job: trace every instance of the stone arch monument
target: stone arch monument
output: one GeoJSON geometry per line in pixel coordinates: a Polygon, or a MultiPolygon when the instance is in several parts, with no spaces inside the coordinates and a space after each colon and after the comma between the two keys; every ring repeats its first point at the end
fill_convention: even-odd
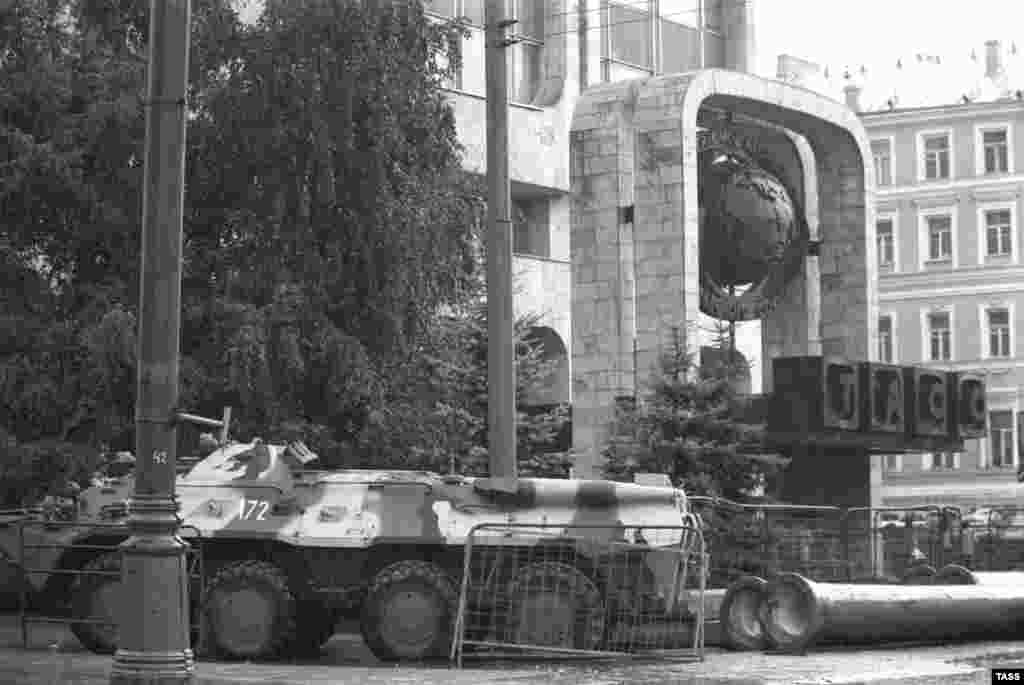
{"type": "MultiPolygon", "coordinates": [[[[793,355],[832,355],[865,360],[874,359],[877,316],[876,263],[870,152],[864,129],[855,114],[840,103],[800,87],[739,72],[715,69],[600,85],[585,92],[577,102],[571,133],[573,385],[573,444],[579,477],[600,476],[600,451],[608,437],[618,399],[641,396],[663,350],[701,311],[722,318],[761,319],[763,327],[763,389],[771,391],[772,358],[793,355]]],[[[699,354],[697,338],[683,336],[690,353],[699,354]]]]}

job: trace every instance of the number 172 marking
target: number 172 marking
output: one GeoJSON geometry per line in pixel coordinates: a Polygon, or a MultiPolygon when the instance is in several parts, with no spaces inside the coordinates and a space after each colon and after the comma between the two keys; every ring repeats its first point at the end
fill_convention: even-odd
{"type": "Polygon", "coordinates": [[[241,514],[240,518],[243,520],[254,520],[261,521],[265,520],[269,507],[269,502],[264,500],[256,500],[244,498],[241,501],[241,514]]]}

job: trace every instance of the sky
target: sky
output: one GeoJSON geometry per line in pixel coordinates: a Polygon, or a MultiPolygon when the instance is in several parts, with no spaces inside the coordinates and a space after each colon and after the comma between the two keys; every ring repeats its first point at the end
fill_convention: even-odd
{"type": "Polygon", "coordinates": [[[857,0],[756,0],[754,7],[756,29],[762,60],[768,59],[767,67],[773,72],[775,57],[779,52],[788,52],[800,57],[837,66],[881,66],[920,52],[952,58],[956,54],[968,55],[972,47],[980,49],[985,40],[1021,41],[1024,48],[1024,3],[1017,0],[857,0]]]}
{"type": "Polygon", "coordinates": [[[1008,52],[1015,42],[1021,50],[1015,55],[1006,54],[1008,72],[1015,82],[1024,83],[1021,55],[1024,51],[1024,3],[1019,0],[862,0],[754,0],[755,28],[758,54],[757,69],[762,76],[774,77],[778,53],[786,53],[828,66],[835,93],[841,93],[843,71],[849,70],[854,77],[864,81],[876,100],[890,91],[902,93],[907,106],[929,99],[952,100],[979,80],[984,69],[985,40],[1000,40],[1008,52]],[[897,59],[902,63],[902,70],[896,71],[897,59]],[[933,57],[918,61],[917,55],[933,57]],[[973,50],[978,60],[970,60],[973,50]]]}

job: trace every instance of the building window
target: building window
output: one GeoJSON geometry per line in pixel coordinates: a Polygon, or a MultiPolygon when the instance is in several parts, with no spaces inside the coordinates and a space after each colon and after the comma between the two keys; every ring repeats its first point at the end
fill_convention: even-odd
{"type": "Polygon", "coordinates": [[[887,315],[879,317],[878,326],[878,358],[881,363],[893,363],[893,330],[892,317],[887,315]]]}
{"type": "Polygon", "coordinates": [[[1009,169],[1008,136],[1006,128],[1005,129],[982,131],[982,139],[984,159],[984,169],[986,174],[1007,173],[1009,169]]]}
{"type": "Polygon", "coordinates": [[[893,220],[890,218],[879,219],[876,223],[876,232],[878,251],[878,265],[883,268],[893,268],[895,258],[894,251],[894,241],[893,220]]]}
{"type": "Polygon", "coordinates": [[[517,71],[511,80],[512,86],[511,100],[522,103],[530,103],[534,101],[540,88],[543,71],[543,50],[545,34],[545,0],[513,0],[513,17],[518,21],[511,29],[519,40],[515,45],[511,66],[517,71]]]}
{"type": "Polygon", "coordinates": [[[891,143],[887,138],[886,140],[876,140],[871,142],[871,148],[873,156],[876,184],[879,187],[892,185],[892,166],[891,143]]]}
{"type": "Polygon", "coordinates": [[[950,215],[939,215],[926,217],[928,233],[928,261],[946,261],[952,259],[952,220],[950,215]]]}
{"type": "MultiPolygon", "coordinates": [[[[435,54],[435,58],[437,65],[440,69],[447,70],[451,69],[452,65],[460,55],[462,48],[460,38],[453,37],[450,41],[446,49],[435,54]]],[[[442,81],[442,87],[457,90],[462,90],[462,69],[452,69],[449,75],[442,81]]]]}
{"type": "Polygon", "coordinates": [[[946,312],[933,312],[928,315],[928,327],[930,344],[929,357],[930,361],[947,361],[951,359],[951,337],[950,314],[946,312]]]}
{"type": "Polygon", "coordinates": [[[537,200],[524,198],[512,200],[511,210],[513,229],[513,252],[519,255],[546,258],[550,258],[550,248],[549,231],[546,200],[541,199],[537,200]]]}
{"type": "Polygon", "coordinates": [[[1011,357],[1011,327],[1009,310],[1004,308],[993,308],[986,311],[989,342],[989,357],[1011,357]]]}
{"type": "Polygon", "coordinates": [[[459,18],[474,26],[483,27],[485,10],[484,0],[425,0],[424,8],[426,12],[449,18],[459,18]]]}
{"type": "Polygon", "coordinates": [[[1013,425],[1013,413],[1009,410],[989,412],[989,427],[991,454],[991,465],[997,467],[1010,467],[1014,464],[1013,425]]]}
{"type": "Polygon", "coordinates": [[[608,2],[605,25],[604,58],[653,74],[653,35],[650,10],[646,7],[608,2]]]}
{"type": "Polygon", "coordinates": [[[722,32],[723,20],[723,0],[704,0],[704,19],[706,28],[711,31],[718,32],[722,32]]]}
{"type": "Polygon", "coordinates": [[[923,135],[924,151],[924,178],[929,180],[946,179],[950,178],[950,139],[949,134],[923,135]]]}
{"type": "Polygon", "coordinates": [[[984,212],[987,240],[987,256],[1007,256],[1011,254],[1012,244],[1012,217],[1010,209],[1000,209],[998,210],[988,210],[984,212]]]}
{"type": "Polygon", "coordinates": [[[931,465],[932,469],[955,469],[957,466],[957,462],[955,453],[951,451],[945,451],[941,452],[935,452],[931,453],[931,465]]]}
{"type": "MultiPolygon", "coordinates": [[[[476,53],[471,44],[475,41],[482,41],[482,29],[484,25],[484,0],[424,0],[424,10],[430,17],[446,20],[458,19],[468,25],[477,28],[469,36],[453,38],[447,50],[435,56],[440,66],[445,68],[452,62],[454,57],[476,53]]],[[[467,89],[476,92],[483,92],[482,69],[479,79],[472,66],[463,61],[461,67],[444,80],[442,87],[457,90],[467,89]]]]}
{"type": "Polygon", "coordinates": [[[715,58],[715,42],[721,39],[713,33],[721,20],[721,0],[704,0],[704,28],[699,25],[699,0],[661,0],[657,3],[633,0],[611,0],[604,3],[605,9],[602,13],[602,63],[604,81],[613,81],[660,73],[679,73],[707,66],[718,66],[721,58],[715,58]],[[705,61],[700,53],[702,44],[700,38],[701,31],[705,32],[704,51],[709,56],[705,61]]]}
{"type": "MultiPolygon", "coordinates": [[[[1024,412],[1020,411],[1016,411],[1017,421],[1016,427],[1017,431],[1016,435],[1017,441],[1017,463],[1020,464],[1024,461],[1024,412]]],[[[1021,473],[1020,467],[1018,467],[1018,475],[1021,473]]]]}

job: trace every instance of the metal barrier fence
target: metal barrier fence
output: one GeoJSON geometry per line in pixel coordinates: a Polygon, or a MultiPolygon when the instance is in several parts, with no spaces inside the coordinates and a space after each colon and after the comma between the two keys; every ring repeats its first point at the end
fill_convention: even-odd
{"type": "Polygon", "coordinates": [[[704,593],[708,563],[701,529],[695,525],[635,527],[588,525],[484,524],[472,528],[467,539],[451,657],[460,666],[467,646],[482,651],[603,656],[643,655],[690,660],[703,660],[704,593]]]}
{"type": "MultiPolygon", "coordinates": [[[[120,583],[123,571],[121,542],[125,534],[125,524],[88,522],[23,521],[19,525],[19,557],[26,582],[22,584],[19,595],[19,618],[23,647],[27,649],[29,641],[29,627],[30,623],[61,624],[73,627],[100,626],[103,630],[101,639],[116,645],[117,617],[108,612],[104,615],[96,615],[92,602],[86,602],[87,610],[75,605],[74,597],[60,598],[71,602],[60,615],[28,612],[34,584],[30,580],[33,575],[56,576],[70,576],[68,587],[73,589],[84,582],[95,586],[104,584],[102,578],[114,578],[120,583]],[[85,553],[82,558],[95,559],[116,555],[116,561],[105,568],[106,564],[96,564],[96,569],[79,563],[63,569],[57,564],[62,555],[77,550],[85,553]],[[107,544],[87,543],[78,542],[80,533],[102,538],[105,532],[118,541],[107,544]],[[34,528],[41,528],[48,533],[34,536],[42,541],[27,542],[25,532],[34,528]]],[[[190,545],[186,550],[186,562],[190,583],[197,585],[201,594],[204,574],[201,547],[190,545]]],[[[190,620],[193,644],[202,644],[202,621],[190,620]]],[[[190,526],[182,526],[180,530],[192,530],[198,536],[198,530],[190,526]]],[[[91,590],[104,590],[93,586],[91,590]]]]}
{"type": "MultiPolygon", "coordinates": [[[[965,549],[962,514],[956,507],[927,506],[904,508],[853,508],[775,504],[767,505],[737,503],[722,498],[691,497],[688,502],[700,517],[711,560],[709,587],[724,588],[743,575],[769,577],[779,572],[797,572],[815,581],[891,581],[900,579],[914,567],[924,564],[940,567],[949,563],[964,563],[972,557],[965,549]]],[[[1024,514],[1020,516],[1021,557],[1024,561],[1024,514]]]]}
{"type": "Polygon", "coordinates": [[[962,564],[974,570],[1017,570],[1024,569],[1024,507],[1012,506],[1000,506],[987,509],[982,517],[975,516],[969,521],[965,519],[961,531],[965,552],[962,564]]]}
{"type": "Polygon", "coordinates": [[[933,505],[903,508],[876,508],[860,507],[847,509],[845,531],[847,544],[845,557],[850,563],[855,578],[900,579],[912,568],[924,564],[939,567],[958,559],[952,534],[959,512],[933,505]]]}
{"type": "Polygon", "coordinates": [[[851,574],[844,553],[844,509],[832,506],[758,505],[738,503],[721,498],[705,497],[691,497],[688,502],[701,519],[711,561],[710,586],[726,587],[739,577],[746,575],[765,577],[781,571],[797,572],[815,580],[824,581],[845,579],[851,574]]]}

